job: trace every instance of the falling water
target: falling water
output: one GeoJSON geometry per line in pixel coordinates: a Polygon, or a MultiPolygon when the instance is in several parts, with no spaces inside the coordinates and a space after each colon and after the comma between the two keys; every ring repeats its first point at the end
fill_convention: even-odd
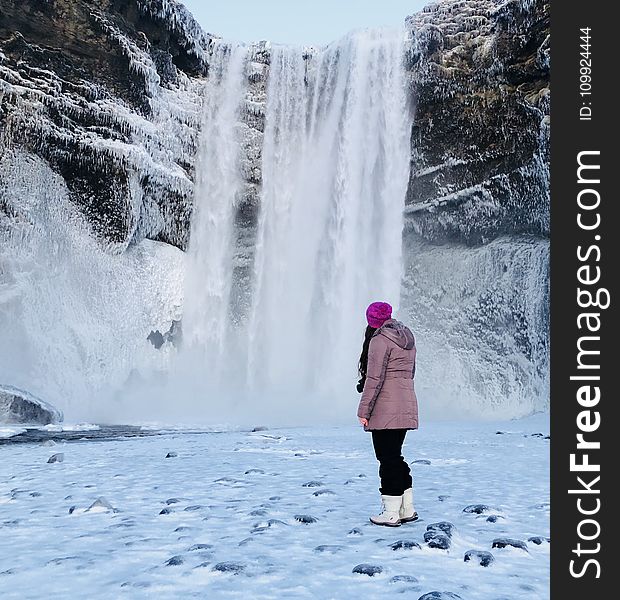
{"type": "Polygon", "coordinates": [[[239,108],[245,94],[244,49],[224,46],[216,53],[207,100],[195,215],[192,227],[184,328],[192,336],[190,353],[207,361],[206,383],[230,399],[233,387],[246,398],[269,397],[270,407],[298,414],[293,398],[311,399],[313,413],[348,414],[352,408],[357,359],[365,325],[364,308],[371,300],[384,299],[398,307],[402,275],[401,247],[404,204],[408,175],[410,125],[402,63],[404,33],[379,30],[355,33],[319,52],[292,47],[273,47],[271,51],[262,160],[262,187],[251,282],[251,306],[244,324],[232,323],[229,314],[233,270],[231,266],[233,209],[240,184],[237,128],[239,108]]]}

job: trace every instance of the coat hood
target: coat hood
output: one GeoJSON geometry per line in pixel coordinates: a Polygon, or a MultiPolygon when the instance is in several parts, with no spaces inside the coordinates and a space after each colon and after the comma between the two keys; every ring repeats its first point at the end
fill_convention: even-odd
{"type": "Polygon", "coordinates": [[[401,322],[395,319],[388,319],[375,333],[374,335],[383,335],[405,350],[411,350],[415,345],[415,341],[412,331],[401,322]]]}

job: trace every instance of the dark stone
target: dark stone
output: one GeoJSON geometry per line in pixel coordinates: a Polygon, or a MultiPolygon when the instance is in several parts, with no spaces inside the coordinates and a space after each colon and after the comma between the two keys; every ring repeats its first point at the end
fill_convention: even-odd
{"type": "Polygon", "coordinates": [[[169,451],[165,457],[166,458],[173,458],[178,456],[176,452],[172,451],[170,453],[169,451]]]}
{"type": "Polygon", "coordinates": [[[65,462],[64,461],[64,453],[56,453],[54,454],[53,454],[48,458],[47,463],[65,462]]]}
{"type": "Polygon", "coordinates": [[[399,540],[391,544],[390,546],[394,551],[399,550],[406,550],[419,549],[421,548],[420,544],[414,541],[403,540],[399,540]]]}
{"type": "Polygon", "coordinates": [[[488,566],[494,562],[494,556],[490,552],[477,550],[470,550],[465,553],[464,558],[464,562],[477,562],[480,566],[484,567],[488,566]]]}
{"type": "Polygon", "coordinates": [[[77,506],[73,505],[69,508],[69,514],[73,514],[74,510],[75,512],[76,507],[77,506]]]}
{"type": "Polygon", "coordinates": [[[312,516],[308,515],[295,515],[294,517],[296,521],[306,524],[317,523],[318,519],[312,516]]]}
{"type": "Polygon", "coordinates": [[[40,492],[34,491],[29,494],[32,497],[40,497],[43,495],[40,492]]]}
{"type": "Polygon", "coordinates": [[[462,600],[461,596],[458,595],[452,592],[446,592],[432,591],[421,596],[418,600],[462,600]]]}
{"type": "Polygon", "coordinates": [[[352,569],[352,573],[363,574],[372,577],[383,572],[383,568],[380,566],[363,563],[357,565],[352,569]]]}
{"type": "Polygon", "coordinates": [[[502,435],[506,433],[502,431],[496,431],[496,435],[502,435]]]}
{"type": "Polygon", "coordinates": [[[272,496],[268,498],[270,499],[268,500],[273,501],[278,501],[282,498],[279,496],[272,496]]]}
{"type": "Polygon", "coordinates": [[[220,562],[213,567],[213,571],[217,571],[226,573],[239,574],[243,572],[246,568],[244,564],[235,562],[220,562]]]}
{"type": "Polygon", "coordinates": [[[452,538],[454,531],[455,533],[456,527],[452,523],[445,521],[429,524],[427,527],[427,532],[442,533],[446,535],[450,538],[452,538]]]}
{"type": "Polygon", "coordinates": [[[172,513],[172,509],[168,508],[164,508],[158,513],[161,515],[165,515],[170,514],[172,513]]]}
{"type": "MultiPolygon", "coordinates": [[[[19,424],[33,424],[44,425],[61,422],[63,418],[62,412],[43,400],[23,390],[7,385],[0,385],[0,423],[19,424]]],[[[0,108],[0,118],[2,114],[2,110],[0,108]]]]}
{"type": "Polygon", "coordinates": [[[531,542],[536,545],[541,545],[544,543],[550,543],[550,538],[539,536],[533,536],[527,539],[528,542],[531,542]]]}
{"type": "Polygon", "coordinates": [[[463,513],[476,514],[482,514],[494,510],[498,510],[484,504],[473,504],[468,506],[463,509],[463,513]]]}
{"type": "Polygon", "coordinates": [[[324,486],[324,483],[319,481],[310,481],[303,484],[302,483],[302,487],[320,487],[324,486]]]}
{"type": "Polygon", "coordinates": [[[250,469],[245,471],[244,475],[251,474],[264,474],[265,472],[264,470],[255,468],[254,469],[250,469]]]}
{"type": "Polygon", "coordinates": [[[504,517],[500,515],[491,515],[486,518],[486,521],[491,523],[495,523],[500,519],[504,519],[504,517]]]}
{"type": "Polygon", "coordinates": [[[182,565],[184,561],[182,557],[177,555],[170,558],[165,564],[167,566],[177,566],[182,565]]]}
{"type": "Polygon", "coordinates": [[[163,345],[165,341],[163,334],[158,330],[154,330],[156,331],[151,331],[147,337],[147,339],[156,349],[160,349],[163,345]]]}
{"type": "Polygon", "coordinates": [[[334,554],[342,550],[343,548],[342,546],[338,545],[320,545],[314,548],[314,552],[321,553],[334,554]]]}
{"type": "Polygon", "coordinates": [[[445,550],[449,549],[451,545],[450,537],[442,533],[439,533],[435,531],[426,531],[424,534],[424,540],[430,548],[445,550]]]}
{"type": "Polygon", "coordinates": [[[431,465],[431,461],[427,459],[416,459],[418,460],[414,460],[411,464],[427,465],[431,465]]]}
{"type": "Polygon", "coordinates": [[[500,548],[513,547],[527,552],[527,546],[524,541],[508,538],[496,538],[492,543],[492,548],[500,548]]]}

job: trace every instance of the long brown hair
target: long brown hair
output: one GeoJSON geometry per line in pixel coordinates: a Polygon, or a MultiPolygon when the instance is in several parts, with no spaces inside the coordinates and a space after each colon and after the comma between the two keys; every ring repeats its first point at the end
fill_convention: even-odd
{"type": "Polygon", "coordinates": [[[366,377],[368,358],[369,347],[371,339],[376,330],[377,329],[367,325],[365,332],[364,340],[360,357],[358,365],[358,371],[361,378],[363,381],[366,377]]]}

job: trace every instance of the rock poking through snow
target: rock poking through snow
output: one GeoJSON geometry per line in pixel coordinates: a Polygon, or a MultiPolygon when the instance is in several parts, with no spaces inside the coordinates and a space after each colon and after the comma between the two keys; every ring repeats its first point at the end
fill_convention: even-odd
{"type": "Polygon", "coordinates": [[[372,577],[383,572],[383,568],[381,566],[363,563],[357,565],[353,568],[352,573],[367,575],[372,577]]]}
{"type": "Polygon", "coordinates": [[[57,409],[50,404],[24,390],[8,385],[0,385],[0,423],[46,425],[61,422],[63,418],[62,412],[57,409]]]}
{"type": "Polygon", "coordinates": [[[470,550],[465,553],[464,558],[464,562],[475,562],[483,567],[487,567],[495,561],[494,556],[490,552],[477,550],[470,550]]]}

